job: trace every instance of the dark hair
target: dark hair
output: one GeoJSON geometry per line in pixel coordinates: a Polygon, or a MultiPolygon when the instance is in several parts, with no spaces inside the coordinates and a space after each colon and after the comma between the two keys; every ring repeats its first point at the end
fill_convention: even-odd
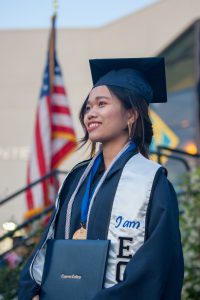
{"type": "MultiPolygon", "coordinates": [[[[110,92],[116,96],[122,104],[125,109],[129,110],[131,109],[137,112],[138,117],[133,127],[131,136],[134,141],[137,145],[139,152],[147,158],[149,157],[149,147],[151,143],[153,135],[153,131],[152,124],[151,120],[149,116],[149,110],[148,105],[145,99],[140,95],[128,89],[120,87],[114,86],[107,86],[110,92]]],[[[84,146],[88,141],[89,137],[88,133],[84,124],[84,116],[88,98],[87,98],[83,104],[80,111],[79,118],[83,128],[84,132],[84,137],[80,141],[80,147],[84,146]]],[[[96,143],[92,143],[91,156],[93,156],[96,147],[96,143]]]]}

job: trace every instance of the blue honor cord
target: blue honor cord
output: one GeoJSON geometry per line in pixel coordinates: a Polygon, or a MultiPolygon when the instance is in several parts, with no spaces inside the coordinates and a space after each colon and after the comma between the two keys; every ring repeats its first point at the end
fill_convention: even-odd
{"type": "MultiPolygon", "coordinates": [[[[81,206],[81,225],[82,225],[86,224],[89,207],[91,198],[92,198],[92,195],[90,195],[90,189],[92,181],[100,165],[103,160],[103,157],[102,152],[96,159],[89,174],[87,183],[85,192],[83,198],[81,206]]],[[[94,191],[96,189],[93,189],[93,193],[94,191]]]]}

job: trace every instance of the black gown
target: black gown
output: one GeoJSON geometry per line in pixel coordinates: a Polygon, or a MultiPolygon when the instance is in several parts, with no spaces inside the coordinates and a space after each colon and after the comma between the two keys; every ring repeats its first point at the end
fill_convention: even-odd
{"type": "MultiPolygon", "coordinates": [[[[126,267],[123,281],[109,288],[104,289],[95,296],[94,300],[123,300],[127,299],[136,300],[180,300],[183,280],[183,258],[178,220],[179,216],[176,194],[171,183],[168,181],[164,168],[160,168],[157,172],[153,184],[149,204],[147,211],[145,230],[145,241],[129,262],[126,267]]],[[[90,219],[88,227],[88,239],[106,239],[108,231],[111,210],[116,190],[124,165],[134,153],[127,153],[124,157],[120,158],[109,173],[105,181],[98,192],[91,210],[90,219]]],[[[60,208],[56,219],[55,230],[55,239],[64,239],[65,233],[66,210],[68,202],[86,166],[81,166],[69,176],[62,189],[60,195],[60,208]]],[[[30,299],[28,295],[34,295],[39,292],[39,286],[31,279],[28,270],[31,260],[30,258],[21,275],[21,287],[19,295],[19,300],[30,299]],[[26,287],[31,289],[30,293],[26,292],[26,287]],[[22,295],[23,291],[27,294],[27,297],[22,295]]],[[[82,197],[87,183],[84,182],[79,191],[76,197],[73,205],[70,229],[70,239],[80,224],[80,214],[82,197]]],[[[92,188],[103,174],[104,166],[101,165],[93,181],[92,188]]]]}

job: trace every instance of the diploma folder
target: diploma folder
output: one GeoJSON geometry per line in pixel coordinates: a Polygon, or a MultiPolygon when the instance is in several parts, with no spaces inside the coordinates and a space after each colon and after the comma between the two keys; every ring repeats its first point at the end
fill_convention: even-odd
{"type": "Polygon", "coordinates": [[[103,288],[106,265],[109,248],[109,240],[56,240],[52,239],[47,241],[47,247],[43,272],[40,296],[40,300],[92,300],[95,295],[103,288]]]}

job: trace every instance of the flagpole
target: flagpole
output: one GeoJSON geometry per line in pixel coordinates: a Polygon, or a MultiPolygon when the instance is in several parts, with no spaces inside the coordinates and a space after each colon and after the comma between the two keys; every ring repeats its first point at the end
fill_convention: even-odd
{"type": "Polygon", "coordinates": [[[49,71],[50,79],[49,77],[50,83],[50,95],[52,95],[53,91],[54,73],[54,65],[55,47],[55,27],[56,15],[55,13],[52,17],[52,26],[50,35],[49,46],[49,71]]]}
{"type": "Polygon", "coordinates": [[[59,4],[58,5],[58,0],[53,0],[53,5],[54,15],[57,15],[59,4]]]}
{"type": "Polygon", "coordinates": [[[58,0],[53,0],[53,10],[52,23],[50,36],[49,45],[49,63],[50,73],[49,71],[50,76],[49,81],[50,79],[50,95],[52,95],[53,91],[54,74],[54,70],[55,66],[54,67],[55,57],[55,24],[57,16],[58,6],[58,0]]]}

